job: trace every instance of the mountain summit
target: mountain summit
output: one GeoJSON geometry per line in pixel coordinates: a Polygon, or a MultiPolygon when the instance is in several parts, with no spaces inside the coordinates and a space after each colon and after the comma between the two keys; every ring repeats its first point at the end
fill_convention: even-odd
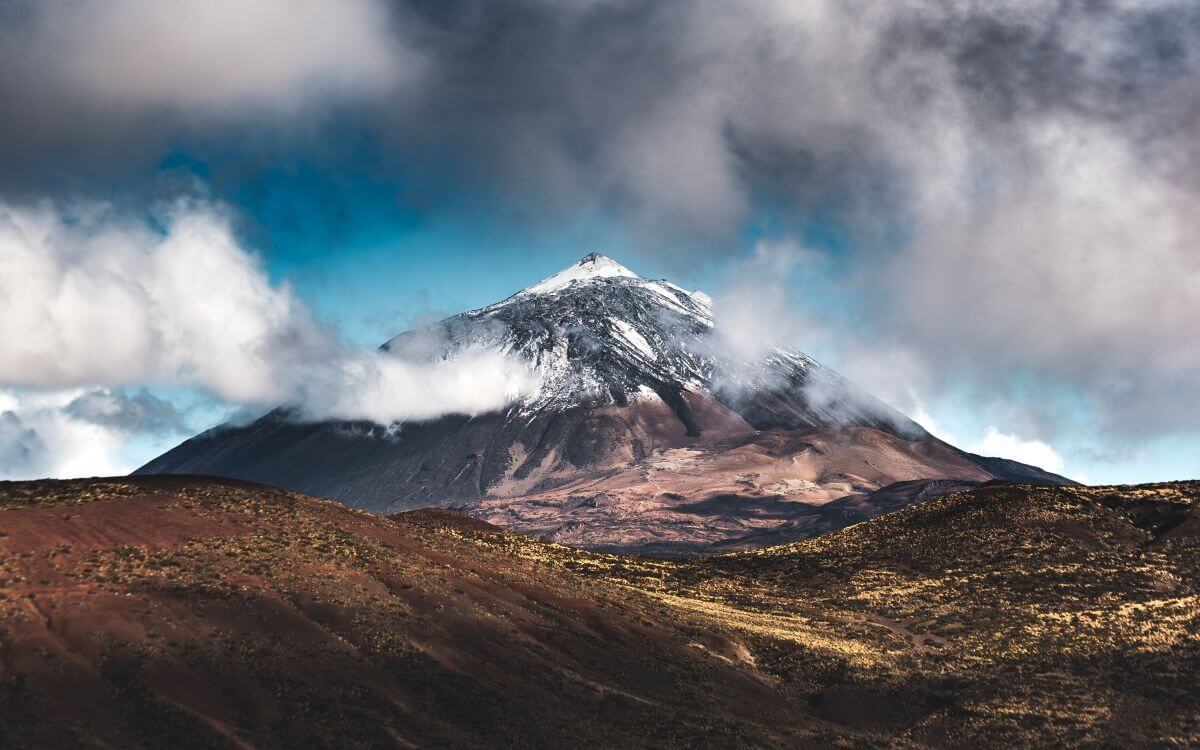
{"type": "Polygon", "coordinates": [[[301,423],[284,407],[245,427],[223,426],[193,438],[146,465],[138,473],[203,473],[260,481],[382,512],[429,506],[456,506],[492,521],[569,543],[644,551],[681,552],[756,544],[811,535],[943,491],[996,478],[1054,484],[1068,480],[1019,463],[970,455],[934,438],[914,422],[800,351],[773,346],[751,361],[727,346],[708,295],[661,280],[646,280],[607,256],[592,252],[573,265],[501,301],[391,338],[381,349],[402,356],[450,357],[465,349],[490,349],[523,359],[535,373],[540,387],[500,412],[386,426],[357,422],[301,423]]]}
{"type": "Polygon", "coordinates": [[[542,281],[523,290],[518,295],[550,293],[578,284],[590,283],[598,279],[615,278],[627,278],[640,279],[638,275],[606,255],[594,252],[586,255],[577,263],[542,281]]]}
{"type": "Polygon", "coordinates": [[[763,358],[751,362],[735,355],[717,331],[711,298],[703,292],[688,291],[664,279],[646,280],[605,255],[591,253],[562,271],[495,304],[448,318],[429,327],[403,333],[383,344],[383,349],[410,354],[421,350],[431,338],[444,344],[438,355],[468,348],[488,347],[522,356],[535,372],[541,387],[518,405],[520,413],[560,412],[573,407],[627,406],[635,402],[660,402],[670,407],[690,436],[736,424],[742,430],[855,425],[874,427],[900,435],[928,438],[928,434],[916,424],[799,351],[772,346],[763,358]],[[701,425],[692,410],[713,411],[712,401],[723,407],[720,417],[701,425]]]}

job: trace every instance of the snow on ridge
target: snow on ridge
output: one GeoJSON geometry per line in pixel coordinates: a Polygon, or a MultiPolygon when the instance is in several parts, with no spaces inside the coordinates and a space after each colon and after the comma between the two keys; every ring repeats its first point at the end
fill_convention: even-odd
{"type": "Polygon", "coordinates": [[[673,309],[698,319],[710,326],[714,323],[711,297],[703,292],[690,292],[666,280],[648,281],[642,286],[657,295],[673,309]],[[681,301],[680,296],[691,301],[690,308],[681,301]]]}
{"type": "Polygon", "coordinates": [[[614,327],[616,333],[636,350],[650,360],[658,360],[658,354],[644,336],[631,325],[625,321],[615,317],[608,320],[614,327]]]}

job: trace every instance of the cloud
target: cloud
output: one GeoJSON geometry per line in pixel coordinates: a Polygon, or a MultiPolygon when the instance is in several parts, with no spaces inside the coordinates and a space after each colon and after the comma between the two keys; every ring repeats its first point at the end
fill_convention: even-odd
{"type": "Polygon", "coordinates": [[[302,380],[299,404],[305,416],[312,419],[362,419],[387,424],[398,421],[428,419],[448,414],[478,414],[501,408],[535,387],[533,376],[523,362],[494,350],[468,349],[443,360],[406,360],[396,355],[371,353],[344,358],[335,370],[316,369],[319,375],[302,380]]]}
{"type": "Polygon", "coordinates": [[[994,426],[988,426],[985,430],[983,437],[967,449],[983,455],[1006,458],[1042,468],[1055,473],[1061,473],[1064,469],[1064,460],[1049,444],[1039,440],[1025,440],[1016,435],[1003,432],[994,426]]]}
{"type": "Polygon", "coordinates": [[[760,240],[751,256],[735,266],[721,291],[713,300],[715,325],[713,345],[722,353],[736,360],[756,362],[779,346],[787,346],[811,332],[798,312],[796,301],[790,292],[792,275],[801,264],[820,260],[793,241],[768,242],[760,240]]]}
{"type": "Polygon", "coordinates": [[[146,433],[155,434],[170,433],[179,434],[188,432],[189,428],[172,402],[161,398],[142,388],[132,396],[108,389],[93,389],[77,397],[65,406],[64,412],[72,418],[129,433],[146,433]]]}
{"type": "Polygon", "coordinates": [[[286,286],[273,287],[256,259],[237,244],[227,212],[212,204],[184,202],[171,205],[152,223],[92,203],[61,209],[47,203],[34,208],[0,205],[0,384],[53,388],[157,382],[194,384],[230,401],[261,401],[284,397],[287,391],[275,372],[280,359],[326,346],[325,335],[310,319],[286,286]]]}
{"type": "Polygon", "coordinates": [[[69,405],[88,394],[78,390],[24,393],[11,389],[0,389],[0,479],[29,479],[50,476],[107,476],[123,474],[133,468],[122,456],[122,448],[131,435],[124,427],[101,423],[72,415],[69,405]]]}
{"type": "Polygon", "coordinates": [[[27,426],[12,410],[0,412],[0,478],[11,479],[20,479],[38,476],[42,470],[35,468],[33,474],[25,474],[32,467],[40,467],[45,461],[48,450],[38,433],[27,426]]]}
{"type": "Polygon", "coordinates": [[[185,0],[163,3],[146,0],[19,0],[0,10],[0,98],[7,114],[0,126],[0,153],[9,182],[38,181],[50,165],[71,174],[88,168],[109,171],[151,165],[182,138],[205,138],[234,127],[252,129],[267,123],[275,133],[300,129],[331,107],[367,97],[394,93],[420,76],[421,63],[393,33],[391,14],[383,0],[242,0],[232,3],[185,0]]]}
{"type": "Polygon", "coordinates": [[[1193,336],[1200,307],[1200,265],[1194,251],[1200,228],[1189,195],[1145,169],[1128,146],[1082,122],[1068,128],[1061,123],[1039,125],[1037,138],[1045,140],[1038,172],[1022,176],[975,205],[948,206],[936,219],[926,219],[912,247],[879,268],[873,287],[883,289],[901,279],[905,294],[887,293],[881,300],[895,331],[924,356],[952,373],[983,381],[997,372],[1021,374],[1044,382],[1075,385],[1108,430],[1138,433],[1195,427],[1194,417],[1179,408],[1200,385],[1200,352],[1183,343],[1193,336]]]}
{"type": "MultiPolygon", "coordinates": [[[[399,108],[396,128],[417,143],[455,143],[467,149],[465,176],[537,204],[595,205],[656,235],[646,245],[683,257],[714,238],[728,239],[759,211],[837,226],[856,240],[832,259],[853,269],[837,282],[846,297],[864,301],[857,319],[838,323],[857,327],[931,390],[962,382],[982,400],[1005,399],[1017,379],[1035,384],[1025,402],[1031,411],[1051,410],[1036,394],[1071,390],[1088,403],[1101,434],[1142,436],[1196,427],[1196,412],[1182,407],[1200,387],[1200,354],[1191,345],[1200,306],[1199,150],[1194,137],[1200,114],[1200,13],[1193,2],[867,2],[646,4],[629,2],[547,3],[512,1],[412,12],[435,85],[420,92],[420,111],[399,108]],[[682,234],[697,242],[666,241],[682,234]]],[[[757,327],[779,301],[768,285],[756,305],[726,304],[730,327],[757,327]]],[[[731,299],[745,295],[745,285],[735,279],[731,299]]]]}
{"type": "Polygon", "coordinates": [[[1200,32],[1193,4],[1008,0],[999,2],[778,2],[711,0],[657,4],[626,0],[562,3],[539,0],[491,0],[450,4],[400,3],[408,40],[428,64],[423,87],[391,110],[391,131],[441,160],[440,169],[460,169],[512,196],[571,208],[592,200],[654,230],[708,232],[735,230],[763,196],[800,209],[842,213],[864,223],[932,198],[955,194],[987,158],[990,148],[1017,136],[1025,119],[1042,116],[1076,116],[1113,126],[1132,137],[1158,137],[1163,144],[1186,140],[1187,105],[1167,93],[1194,87],[1194,45],[1200,32]]]}
{"type": "Polygon", "coordinates": [[[13,58],[42,65],[37,78],[55,95],[145,110],[174,109],[196,115],[228,115],[232,112],[275,107],[292,109],[322,95],[344,96],[379,89],[393,82],[399,73],[398,44],[390,35],[387,8],[374,0],[342,0],[336,4],[312,0],[253,0],[222,6],[200,0],[181,0],[166,5],[148,0],[40,0],[27,6],[19,23],[7,25],[6,46],[13,58]]]}
{"type": "MultiPolygon", "coordinates": [[[[197,387],[230,404],[291,405],[304,416],[391,421],[429,418],[452,412],[472,414],[500,408],[534,387],[532,377],[521,363],[499,354],[470,350],[446,354],[432,348],[422,356],[353,348],[316,322],[285,284],[273,285],[255,256],[239,245],[227,210],[205,201],[175,202],[147,221],[92,204],[60,209],[48,204],[34,208],[0,205],[0,385],[47,389],[148,384],[197,387]]],[[[176,418],[164,403],[146,393],[120,397],[110,391],[89,391],[64,405],[64,416],[104,428],[171,426],[176,418]]]]}

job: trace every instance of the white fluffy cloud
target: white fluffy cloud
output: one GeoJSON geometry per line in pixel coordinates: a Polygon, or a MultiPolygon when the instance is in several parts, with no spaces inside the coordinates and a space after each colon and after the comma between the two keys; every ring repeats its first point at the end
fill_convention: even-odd
{"type": "Polygon", "coordinates": [[[756,245],[753,255],[735,267],[722,290],[714,300],[715,334],[722,351],[737,360],[755,362],[777,346],[792,345],[796,340],[811,337],[812,329],[802,318],[789,288],[791,274],[800,263],[813,262],[817,259],[794,241],[769,242],[763,241],[756,245]]]}
{"type": "Polygon", "coordinates": [[[1036,439],[1028,440],[1015,435],[1003,432],[994,426],[987,426],[983,436],[977,443],[969,446],[968,450],[984,455],[1011,459],[1042,468],[1055,473],[1061,473],[1064,469],[1064,462],[1061,456],[1047,443],[1036,439]]]}
{"type": "Polygon", "coordinates": [[[122,448],[130,433],[121,427],[104,424],[71,414],[68,409],[69,405],[88,393],[82,389],[50,392],[20,393],[10,389],[0,389],[0,479],[29,479],[43,477],[109,476],[126,473],[131,468],[121,456],[122,448]]]}
{"type": "Polygon", "coordinates": [[[344,355],[334,368],[320,367],[312,368],[310,376],[301,379],[299,404],[307,418],[362,419],[385,424],[397,421],[429,419],[450,413],[478,414],[499,408],[533,388],[533,376],[523,362],[490,349],[468,349],[450,358],[412,361],[397,355],[366,352],[344,355]]]}
{"type": "MultiPolygon", "coordinates": [[[[288,402],[307,416],[373,420],[384,423],[456,413],[477,413],[501,407],[534,385],[523,364],[495,353],[468,350],[451,357],[411,357],[350,347],[315,322],[286,285],[273,285],[255,256],[240,247],[226,212],[210,203],[190,201],[174,204],[152,222],[115,213],[102,206],[88,206],[65,212],[47,204],[34,209],[0,205],[0,385],[48,389],[152,383],[198,387],[229,403],[269,405],[288,402]]],[[[106,415],[106,403],[96,399],[76,407],[77,414],[106,415]]]]}
{"type": "Polygon", "coordinates": [[[180,203],[166,211],[163,231],[137,219],[111,214],[102,206],[84,206],[65,213],[46,203],[34,209],[0,205],[0,384],[51,387],[149,382],[189,382],[231,401],[264,401],[283,398],[288,392],[276,373],[277,356],[293,356],[308,346],[324,346],[323,334],[310,320],[286,286],[273,287],[253,256],[242,250],[233,235],[228,215],[212,205],[180,203]]]}

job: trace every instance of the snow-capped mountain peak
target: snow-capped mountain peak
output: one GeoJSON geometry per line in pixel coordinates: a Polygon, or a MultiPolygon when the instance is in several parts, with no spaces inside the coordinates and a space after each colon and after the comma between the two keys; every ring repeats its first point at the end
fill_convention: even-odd
{"type": "MultiPolygon", "coordinates": [[[[759,523],[758,508],[787,506],[772,499],[780,494],[800,498],[875,489],[890,481],[936,478],[1016,477],[1016,481],[1066,481],[1035,469],[965,454],[938,442],[915,423],[798,350],[775,348],[753,361],[730,349],[706,295],[659,280],[641,278],[611,259],[594,253],[558,274],[500,302],[403,333],[384,344],[382,350],[407,361],[445,361],[467,351],[497,353],[527,368],[535,385],[502,410],[476,415],[453,414],[427,422],[384,426],[342,422],[296,423],[290,411],[282,408],[245,427],[229,426],[193,439],[144,467],[141,473],[209,473],[262,481],[385,510],[530,495],[530,504],[492,506],[487,517],[529,529],[528,522],[568,529],[577,509],[612,507],[615,516],[636,520],[666,499],[678,509],[692,499],[721,498],[719,508],[751,486],[751,521],[759,523]],[[573,488],[586,487],[593,505],[582,505],[573,488]],[[560,491],[547,503],[540,493],[560,491]]],[[[697,531],[697,510],[670,511],[669,533],[686,540],[697,531]]],[[[746,520],[735,513],[729,528],[746,533],[746,520]]],[[[614,540],[601,529],[588,539],[614,540]]],[[[658,539],[657,531],[637,538],[658,539]]]]}
{"type": "Polygon", "coordinates": [[[574,285],[590,283],[598,279],[613,278],[621,278],[640,279],[638,275],[608,256],[594,252],[586,255],[578,262],[555,274],[519,292],[517,296],[524,296],[556,292],[574,285]]]}
{"type": "Polygon", "coordinates": [[[451,317],[418,332],[405,332],[385,344],[383,349],[400,353],[424,349],[431,339],[446,344],[433,356],[448,356],[467,349],[488,349],[523,359],[540,385],[515,404],[514,414],[559,413],[574,408],[616,407],[654,395],[683,414],[684,396],[716,400],[757,428],[850,424],[881,427],[905,434],[923,434],[913,422],[857,389],[839,375],[798,351],[776,347],[761,361],[742,361],[715,332],[712,300],[701,292],[688,291],[664,279],[644,279],[609,257],[593,252],[559,273],[493,305],[451,317]]]}

